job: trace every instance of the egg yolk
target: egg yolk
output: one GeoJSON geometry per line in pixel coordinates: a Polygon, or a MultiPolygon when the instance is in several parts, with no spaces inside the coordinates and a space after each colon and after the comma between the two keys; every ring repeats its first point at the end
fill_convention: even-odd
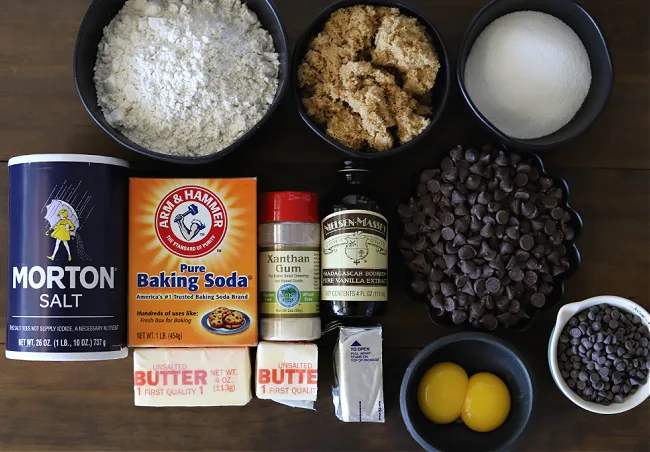
{"type": "Polygon", "coordinates": [[[468,381],[467,391],[461,413],[461,418],[465,425],[471,429],[478,432],[488,432],[498,428],[504,423],[510,411],[511,401],[508,389],[504,382],[498,377],[493,374],[484,372],[473,375],[468,381]]]}
{"type": "Polygon", "coordinates": [[[437,424],[445,424],[453,422],[460,416],[468,385],[468,376],[463,368],[454,363],[444,362],[435,365],[427,371],[420,382],[418,389],[418,401],[421,411],[428,419],[437,424]]]}

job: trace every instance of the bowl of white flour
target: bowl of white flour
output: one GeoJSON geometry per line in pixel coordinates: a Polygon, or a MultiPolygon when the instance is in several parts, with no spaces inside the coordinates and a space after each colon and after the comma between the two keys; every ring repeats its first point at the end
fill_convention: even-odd
{"type": "Polygon", "coordinates": [[[494,0],[482,8],[474,18],[466,33],[460,49],[457,70],[457,79],[461,93],[474,115],[507,147],[529,151],[541,151],[556,147],[580,136],[593,124],[605,105],[612,89],[614,77],[612,63],[607,43],[595,21],[578,2],[571,0],[494,0]]]}
{"type": "Polygon", "coordinates": [[[87,111],[103,130],[122,145],[134,151],[157,159],[180,163],[199,164],[219,159],[231,152],[258,130],[273,112],[285,91],[288,69],[288,57],[286,33],[273,3],[269,0],[93,0],[79,28],[74,57],[74,74],[78,93],[87,111]]]}

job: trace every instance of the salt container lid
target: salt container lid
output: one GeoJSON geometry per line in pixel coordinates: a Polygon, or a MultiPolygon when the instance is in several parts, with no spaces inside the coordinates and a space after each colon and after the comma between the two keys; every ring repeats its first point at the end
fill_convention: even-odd
{"type": "Polygon", "coordinates": [[[95,155],[75,154],[34,154],[30,155],[24,155],[10,158],[8,162],[8,166],[30,163],[51,162],[91,163],[120,166],[128,168],[131,165],[125,160],[111,157],[95,155]]]}

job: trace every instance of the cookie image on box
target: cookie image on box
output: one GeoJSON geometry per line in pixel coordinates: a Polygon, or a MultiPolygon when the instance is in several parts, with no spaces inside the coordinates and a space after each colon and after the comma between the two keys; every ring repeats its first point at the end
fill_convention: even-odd
{"type": "Polygon", "coordinates": [[[218,307],[213,310],[210,314],[208,318],[208,322],[211,327],[216,328],[224,328],[224,317],[232,311],[226,307],[218,307]]]}
{"type": "Polygon", "coordinates": [[[243,326],[245,321],[242,313],[237,311],[232,311],[223,317],[224,326],[229,329],[235,329],[243,326]]]}
{"type": "Polygon", "coordinates": [[[251,323],[250,316],[243,312],[238,310],[231,309],[227,307],[217,307],[203,316],[201,323],[205,329],[212,333],[226,335],[236,334],[247,330],[251,323]]]}

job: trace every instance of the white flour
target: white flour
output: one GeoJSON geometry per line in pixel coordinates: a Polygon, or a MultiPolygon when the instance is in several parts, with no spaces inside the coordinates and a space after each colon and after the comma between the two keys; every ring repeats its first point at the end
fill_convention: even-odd
{"type": "Polygon", "coordinates": [[[505,15],[491,23],[479,36],[473,46],[467,61],[465,71],[465,85],[471,99],[481,113],[493,124],[506,135],[520,139],[532,139],[548,135],[560,129],[570,121],[581,107],[588,93],[591,82],[591,71],[589,58],[586,49],[577,34],[563,22],[548,14],[530,11],[523,11],[505,15]]]}
{"type": "Polygon", "coordinates": [[[254,126],[266,112],[274,98],[278,85],[278,58],[271,35],[262,28],[256,16],[239,0],[129,0],[105,30],[99,48],[95,71],[95,80],[99,104],[109,124],[117,128],[133,141],[147,148],[161,153],[188,156],[206,155],[222,150],[254,126]]]}

